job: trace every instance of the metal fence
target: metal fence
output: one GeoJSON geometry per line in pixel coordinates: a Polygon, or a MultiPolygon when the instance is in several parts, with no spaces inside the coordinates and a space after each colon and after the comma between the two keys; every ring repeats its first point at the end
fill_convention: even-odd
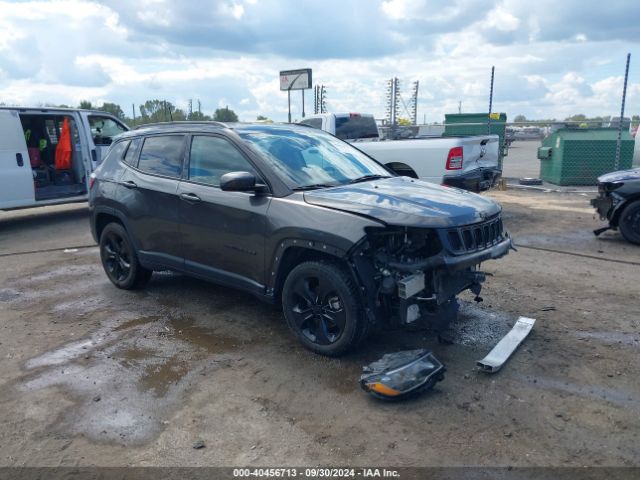
{"type": "Polygon", "coordinates": [[[631,168],[634,163],[634,149],[636,164],[640,162],[640,152],[636,149],[632,128],[629,123],[621,125],[615,121],[605,123],[584,121],[580,122],[542,123],[507,124],[507,136],[508,152],[503,165],[503,177],[519,183],[521,179],[535,178],[555,186],[596,186],[598,176],[613,171],[631,168]]]}

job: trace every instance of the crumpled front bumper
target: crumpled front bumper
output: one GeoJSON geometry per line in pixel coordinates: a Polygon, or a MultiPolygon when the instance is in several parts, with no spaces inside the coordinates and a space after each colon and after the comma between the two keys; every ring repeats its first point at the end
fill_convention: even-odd
{"type": "Polygon", "coordinates": [[[611,197],[602,193],[598,198],[591,199],[590,203],[596,210],[599,216],[602,220],[609,219],[609,215],[612,209],[613,205],[613,201],[611,197]]]}

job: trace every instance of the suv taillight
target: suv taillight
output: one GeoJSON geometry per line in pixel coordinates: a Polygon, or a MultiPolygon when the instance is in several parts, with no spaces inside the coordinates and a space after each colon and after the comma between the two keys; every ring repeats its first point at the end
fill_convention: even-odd
{"type": "Polygon", "coordinates": [[[450,149],[447,160],[446,167],[447,170],[458,170],[462,169],[463,163],[463,147],[454,147],[450,149]]]}
{"type": "Polygon", "coordinates": [[[91,173],[89,181],[89,188],[91,189],[94,185],[96,180],[96,176],[95,173],[91,173]]]}

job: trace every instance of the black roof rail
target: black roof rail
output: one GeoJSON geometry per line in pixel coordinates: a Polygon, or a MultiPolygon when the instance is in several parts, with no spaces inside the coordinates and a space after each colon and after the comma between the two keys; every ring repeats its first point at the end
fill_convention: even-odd
{"type": "Polygon", "coordinates": [[[228,127],[225,123],[216,121],[190,121],[177,121],[159,122],[144,124],[136,126],[133,130],[137,130],[142,128],[159,126],[182,125],[207,125],[228,128],[228,127]]]}

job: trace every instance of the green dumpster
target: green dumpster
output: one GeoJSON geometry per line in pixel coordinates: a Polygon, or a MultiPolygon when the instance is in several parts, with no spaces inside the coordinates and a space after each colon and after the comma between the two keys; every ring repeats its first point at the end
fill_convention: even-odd
{"type": "MultiPolygon", "coordinates": [[[[556,185],[567,186],[596,185],[598,176],[616,170],[615,161],[618,130],[614,128],[560,128],[544,139],[537,155],[540,162],[540,178],[545,181],[556,185]]],[[[634,141],[629,132],[623,130],[618,170],[631,168],[634,146],[634,141]]]]}
{"type": "Polygon", "coordinates": [[[505,145],[505,134],[507,117],[505,113],[493,113],[490,115],[487,113],[462,113],[460,114],[445,114],[445,126],[444,135],[456,136],[463,135],[477,135],[494,134],[499,136],[499,166],[502,170],[503,157],[507,155],[507,149],[505,145]],[[490,131],[487,125],[490,119],[490,131]]]}

